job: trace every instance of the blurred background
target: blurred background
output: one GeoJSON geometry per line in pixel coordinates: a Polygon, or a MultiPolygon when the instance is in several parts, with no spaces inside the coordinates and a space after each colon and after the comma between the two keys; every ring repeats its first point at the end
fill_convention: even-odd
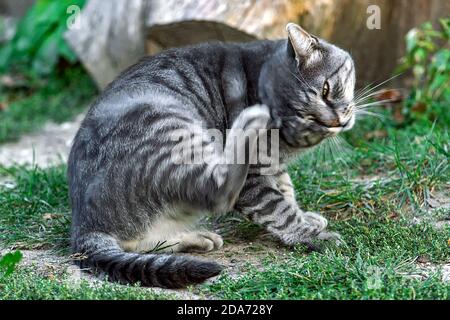
{"type": "Polygon", "coordinates": [[[69,259],[48,253],[47,249],[68,252],[70,214],[65,163],[72,141],[90,104],[107,84],[123,70],[143,56],[155,54],[162,50],[211,40],[238,41],[286,38],[285,25],[289,22],[297,22],[310,32],[348,50],[356,60],[358,119],[353,129],[323,143],[290,165],[289,171],[300,207],[309,211],[320,212],[330,219],[333,230],[340,232],[348,245],[319,254],[304,255],[302,250],[288,255],[268,242],[262,230],[242,217],[226,215],[214,222],[232,250],[216,257],[233,268],[253,260],[264,263],[246,276],[225,278],[200,294],[217,298],[296,299],[356,298],[361,299],[449,299],[449,280],[450,211],[450,0],[0,0],[0,255],[2,246],[24,250],[24,263],[32,263],[32,270],[18,268],[11,278],[3,277],[2,268],[20,260],[20,252],[0,259],[0,299],[30,299],[155,298],[136,288],[103,288],[100,294],[94,292],[94,286],[72,286],[58,281],[69,259]],[[380,270],[380,288],[369,285],[374,275],[373,270],[380,270]],[[436,273],[442,266],[447,272],[441,276],[436,273]]]}
{"type": "Polygon", "coordinates": [[[164,49],[215,40],[226,41],[247,41],[286,38],[285,28],[286,22],[297,22],[310,32],[348,50],[355,58],[357,69],[357,87],[374,86],[401,72],[403,74],[381,85],[376,89],[397,89],[389,91],[380,91],[371,97],[376,100],[393,100],[386,107],[389,111],[388,120],[397,125],[404,125],[418,118],[436,119],[446,125],[449,121],[449,26],[450,0],[181,0],[0,0],[0,143],[17,139],[24,133],[34,131],[49,119],[59,123],[71,119],[82,111],[93,97],[122,71],[143,56],[155,54],[164,49]]]}
{"type": "MultiPolygon", "coordinates": [[[[245,0],[116,0],[109,1],[95,0],[63,0],[57,1],[39,0],[0,0],[1,30],[0,39],[3,44],[14,35],[15,26],[28,13],[29,24],[18,31],[28,34],[32,43],[19,43],[19,51],[30,45],[29,54],[48,59],[50,64],[55,62],[55,53],[49,48],[67,26],[72,27],[65,37],[67,44],[92,75],[100,87],[104,87],[121,70],[145,54],[153,54],[162,49],[181,46],[211,40],[234,41],[250,41],[256,39],[276,39],[285,37],[284,27],[288,21],[297,22],[310,32],[350,51],[358,64],[358,77],[361,83],[370,82],[389,77],[399,60],[405,53],[404,37],[409,30],[427,21],[436,23],[450,13],[450,2],[446,0],[245,0]],[[367,21],[370,17],[374,5],[379,8],[380,27],[372,29],[367,26],[367,21]],[[83,9],[83,14],[77,18],[76,6],[83,9]],[[33,15],[28,12],[33,5],[39,7],[33,15]],[[46,49],[38,50],[46,40],[46,49]],[[51,24],[57,35],[52,34],[51,24]]],[[[72,63],[76,58],[66,52],[68,48],[61,48],[61,57],[72,63]]],[[[4,52],[1,61],[5,67],[4,52]]]]}

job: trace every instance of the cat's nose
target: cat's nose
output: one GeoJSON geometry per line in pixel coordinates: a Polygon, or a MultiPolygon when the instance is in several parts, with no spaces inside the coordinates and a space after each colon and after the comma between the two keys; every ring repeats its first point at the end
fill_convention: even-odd
{"type": "Polygon", "coordinates": [[[336,118],[330,121],[329,124],[330,127],[340,127],[341,125],[340,119],[337,116],[336,118]]]}

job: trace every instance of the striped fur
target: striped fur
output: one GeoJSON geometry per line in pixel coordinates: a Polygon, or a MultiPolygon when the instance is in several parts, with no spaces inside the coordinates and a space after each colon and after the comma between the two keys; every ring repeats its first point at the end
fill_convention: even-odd
{"type": "Polygon", "coordinates": [[[338,235],[326,230],[327,220],[317,214],[303,211],[297,206],[290,179],[283,170],[272,176],[261,175],[256,164],[223,164],[233,153],[234,148],[244,149],[251,154],[257,152],[257,135],[249,135],[246,141],[236,146],[228,137],[261,129],[276,128],[280,130],[280,161],[285,162],[300,151],[319,143],[327,137],[350,128],[354,122],[350,104],[353,98],[354,74],[353,62],[347,53],[336,47],[306,34],[294,34],[299,31],[291,26],[289,40],[256,42],[245,44],[213,43],[166,51],[154,57],[148,57],[131,67],[110,84],[91,107],[76,136],[69,158],[68,174],[72,211],[72,250],[85,256],[77,263],[98,273],[106,273],[110,280],[125,283],[139,282],[143,285],[177,288],[201,282],[220,273],[222,267],[216,263],[177,254],[181,252],[205,252],[220,248],[223,243],[219,235],[196,229],[195,223],[207,213],[222,213],[234,210],[250,215],[288,245],[318,239],[337,239],[338,235]],[[210,136],[204,136],[194,142],[211,151],[208,163],[175,164],[170,155],[177,142],[170,138],[178,129],[199,130],[204,128],[217,129],[224,136],[225,147],[210,136]],[[330,84],[330,95],[325,100],[320,94],[325,81],[330,84]],[[300,45],[298,41],[311,41],[306,45],[300,45]]]}

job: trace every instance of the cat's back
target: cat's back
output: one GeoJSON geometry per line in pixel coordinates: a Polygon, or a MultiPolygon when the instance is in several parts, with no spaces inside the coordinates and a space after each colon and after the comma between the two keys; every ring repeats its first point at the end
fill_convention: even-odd
{"type": "Polygon", "coordinates": [[[156,55],[145,57],[124,71],[104,89],[97,100],[91,107],[87,117],[93,121],[104,120],[108,122],[143,102],[153,105],[157,108],[163,104],[176,102],[189,108],[193,106],[204,108],[225,103],[224,96],[226,89],[222,87],[227,81],[226,77],[232,77],[234,83],[245,82],[246,78],[245,69],[251,69],[251,66],[244,66],[252,63],[270,53],[279,43],[275,41],[261,40],[247,43],[235,43],[211,42],[178,48],[168,49],[156,55]]]}
{"type": "Polygon", "coordinates": [[[240,68],[239,53],[241,49],[238,44],[227,44],[219,42],[214,42],[180,48],[169,49],[154,56],[145,57],[124,71],[104,89],[98,98],[92,105],[87,115],[86,119],[91,122],[100,122],[111,123],[114,119],[118,119],[137,106],[145,103],[147,107],[160,109],[169,104],[178,104],[180,108],[205,107],[210,105],[222,103],[220,94],[221,76],[225,68],[231,72],[240,68]]]}
{"type": "Polygon", "coordinates": [[[169,49],[157,55],[144,58],[126,70],[107,86],[90,108],[74,141],[72,152],[74,157],[86,155],[91,160],[100,154],[104,160],[109,149],[117,150],[119,145],[128,145],[153,133],[151,129],[158,122],[154,120],[162,116],[175,116],[204,124],[208,127],[225,131],[231,121],[227,121],[228,100],[243,106],[247,103],[245,64],[247,59],[253,62],[259,58],[263,59],[263,53],[269,53],[278,43],[270,41],[256,41],[244,44],[214,42],[181,48],[169,49]]]}
{"type": "Polygon", "coordinates": [[[220,77],[224,61],[229,58],[238,56],[239,46],[220,43],[209,43],[188,47],[168,50],[154,56],[144,58],[126,70],[107,86],[91,106],[74,140],[69,161],[69,168],[76,167],[85,162],[91,171],[104,166],[105,161],[110,161],[112,154],[122,154],[127,152],[126,146],[136,144],[152,135],[156,125],[162,122],[157,120],[166,117],[205,122],[212,127],[221,127],[225,117],[220,85],[220,77]]]}
{"type": "Polygon", "coordinates": [[[216,76],[223,70],[224,64],[231,64],[227,66],[232,68],[231,60],[239,61],[239,55],[242,49],[242,44],[235,43],[209,42],[178,48],[172,48],[161,52],[153,56],[148,56],[144,57],[135,64],[131,66],[120,74],[115,80],[108,85],[104,92],[107,94],[112,91],[115,91],[129,85],[131,83],[142,83],[142,82],[166,85],[168,80],[172,82],[184,82],[189,80],[186,77],[197,75],[203,73],[216,76]]]}

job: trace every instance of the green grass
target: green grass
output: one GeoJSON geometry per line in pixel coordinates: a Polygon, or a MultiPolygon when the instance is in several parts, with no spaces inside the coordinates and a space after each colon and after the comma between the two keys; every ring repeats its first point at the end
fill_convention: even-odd
{"type": "MultiPolygon", "coordinates": [[[[331,150],[321,150],[299,159],[290,169],[299,202],[302,208],[322,213],[332,220],[330,228],[340,232],[345,240],[345,245],[338,247],[327,243],[322,252],[306,253],[301,246],[291,253],[287,260],[269,256],[264,262],[264,271],[249,265],[249,271],[236,278],[223,274],[216,283],[207,286],[204,291],[225,299],[450,299],[450,284],[442,282],[438,269],[430,273],[427,279],[415,279],[405,276],[417,270],[416,260],[424,258],[436,266],[450,262],[450,226],[438,230],[432,225],[438,220],[450,220],[450,213],[448,209],[431,210],[426,202],[431,193],[440,192],[450,197],[450,173],[449,162],[450,140],[447,124],[435,125],[430,122],[418,122],[406,128],[397,128],[368,119],[360,122],[357,128],[346,137],[355,147],[342,159],[332,159],[331,150]],[[387,138],[368,142],[363,133],[382,129],[387,131],[387,138]],[[414,224],[412,217],[419,218],[422,223],[414,224]],[[369,177],[377,177],[370,182],[369,177]]],[[[247,229],[247,222],[241,225],[247,229]]]]}
{"type": "Polygon", "coordinates": [[[301,246],[286,259],[271,257],[263,262],[264,270],[249,267],[248,271],[237,278],[233,278],[225,274],[215,283],[207,286],[204,291],[224,299],[450,299],[450,285],[442,282],[439,272],[431,273],[427,280],[414,280],[404,275],[414,273],[416,258],[426,256],[429,261],[436,263],[449,261],[449,254],[446,241],[450,230],[437,231],[428,225],[419,225],[413,226],[407,221],[391,221],[384,219],[367,221],[354,218],[344,222],[333,223],[332,227],[340,232],[346,241],[345,245],[338,247],[328,245],[321,253],[315,252],[306,254],[301,246]]]}
{"type": "Polygon", "coordinates": [[[29,80],[24,82],[25,87],[13,90],[0,87],[0,103],[3,107],[0,110],[0,143],[17,140],[22,134],[31,132],[40,128],[49,120],[59,123],[69,120],[75,115],[80,113],[94,97],[97,91],[96,86],[87,74],[80,68],[71,68],[64,71],[58,76],[54,75],[44,80],[35,81],[29,80]]]}
{"type": "Polygon", "coordinates": [[[448,128],[443,127],[439,128],[435,127],[414,126],[403,129],[398,129],[391,127],[385,127],[387,138],[379,141],[368,142],[359,138],[364,136],[364,132],[379,129],[368,126],[368,122],[364,122],[360,125],[366,129],[357,128],[348,138],[355,147],[340,159],[325,161],[318,161],[315,154],[300,160],[291,167],[291,175],[295,184],[299,202],[309,210],[324,211],[337,217],[360,215],[377,217],[381,214],[417,213],[426,211],[427,206],[426,200],[432,190],[450,191],[450,172],[449,161],[450,137],[448,128]],[[368,180],[373,177],[373,181],[368,180]]]}
{"type": "Polygon", "coordinates": [[[62,274],[57,277],[50,277],[36,274],[32,268],[28,267],[21,267],[12,274],[12,275],[0,280],[0,300],[127,300],[146,300],[175,299],[174,295],[158,293],[151,289],[146,289],[134,286],[123,286],[118,284],[106,282],[92,284],[86,280],[70,281],[67,275],[62,274]]]}
{"type": "Polygon", "coordinates": [[[19,167],[6,169],[0,167],[0,176],[12,178],[17,185],[14,189],[0,189],[0,242],[9,246],[13,245],[18,248],[54,248],[63,250],[69,246],[69,230],[70,220],[68,198],[68,192],[64,166],[59,166],[44,171],[38,168],[28,169],[19,167]]]}
{"type": "MultiPolygon", "coordinates": [[[[379,129],[380,124],[366,119],[346,138],[356,147],[346,155],[346,163],[324,156],[325,160],[316,161],[323,156],[317,152],[299,159],[290,169],[300,205],[305,209],[321,212],[331,220],[330,228],[341,233],[347,243],[339,247],[326,243],[322,252],[307,253],[301,245],[292,252],[287,260],[273,255],[265,259],[263,272],[251,266],[237,279],[229,276],[226,272],[213,284],[196,287],[196,292],[228,299],[450,299],[450,285],[441,281],[439,271],[433,272],[425,279],[414,279],[407,276],[416,270],[418,257],[425,258],[436,266],[450,261],[450,250],[447,242],[450,237],[450,227],[438,230],[431,225],[438,219],[450,219],[448,210],[430,210],[426,200],[433,191],[450,194],[449,141],[448,128],[444,125],[435,126],[431,123],[418,123],[406,128],[384,127],[388,132],[387,138],[373,141],[362,139],[363,133],[379,129]],[[412,223],[412,217],[422,218],[423,223],[412,223]],[[370,183],[365,179],[372,176],[379,177],[370,183]]],[[[44,170],[38,168],[28,169],[17,167],[0,169],[0,176],[8,176],[16,181],[16,187],[0,189],[0,244],[22,248],[49,248],[65,255],[68,243],[70,218],[64,165],[44,170]]],[[[107,284],[101,288],[75,287],[63,281],[46,279],[20,269],[1,284],[0,299],[46,298],[76,299],[81,298],[142,298],[155,297],[144,289],[107,284]]],[[[251,226],[244,221],[234,226],[245,234],[251,226]]]]}
{"type": "MultiPolygon", "coordinates": [[[[229,299],[450,299],[450,285],[441,281],[439,268],[424,279],[415,279],[407,276],[417,271],[417,260],[425,259],[435,266],[450,262],[450,228],[436,229],[433,225],[436,221],[450,219],[449,209],[431,209],[427,200],[434,192],[450,196],[450,172],[449,161],[450,141],[448,124],[423,120],[401,127],[368,119],[359,122],[356,128],[345,137],[353,147],[342,158],[334,159],[332,152],[326,148],[302,157],[291,166],[290,170],[300,206],[307,210],[320,212],[330,219],[330,228],[340,232],[346,243],[339,247],[324,243],[322,252],[307,253],[301,245],[291,252],[287,259],[272,254],[263,261],[264,270],[251,266],[237,278],[232,277],[225,271],[215,283],[194,288],[194,292],[229,299]],[[366,138],[365,133],[385,129],[385,138],[366,138]],[[413,223],[414,217],[419,219],[420,223],[413,223]]],[[[0,169],[0,178],[8,177],[16,182],[15,188],[0,187],[0,244],[21,249],[40,248],[51,249],[62,255],[67,255],[70,218],[65,165],[47,169],[14,167],[0,169]]],[[[87,283],[75,286],[62,274],[55,280],[20,267],[15,273],[0,281],[0,299],[86,299],[165,298],[145,289],[106,283],[97,287],[90,287],[87,283]]],[[[260,228],[256,228],[247,221],[235,222],[233,227],[247,238],[260,232],[260,228]]]]}

